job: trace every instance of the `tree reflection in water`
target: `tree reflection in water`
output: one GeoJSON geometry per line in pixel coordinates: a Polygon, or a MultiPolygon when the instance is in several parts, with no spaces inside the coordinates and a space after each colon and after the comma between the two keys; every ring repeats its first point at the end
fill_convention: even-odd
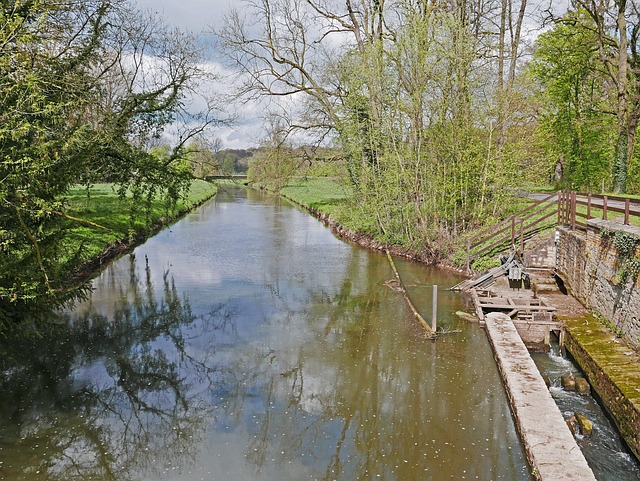
{"type": "Polygon", "coordinates": [[[164,275],[162,296],[157,300],[147,265],[145,280],[137,277],[132,257],[129,284],[118,287],[121,294],[114,299],[112,316],[105,315],[89,304],[81,315],[66,314],[46,332],[5,342],[2,363],[2,395],[0,402],[2,457],[13,461],[3,464],[0,473],[10,479],[47,480],[78,479],[123,480],[160,475],[194,461],[191,447],[205,435],[210,408],[205,395],[222,375],[221,371],[207,364],[209,356],[193,357],[185,347],[185,333],[192,329],[224,332],[230,329],[229,316],[219,315],[222,307],[206,316],[193,316],[188,299],[180,297],[170,276],[164,275]],[[120,302],[126,297],[132,302],[120,302]]]}
{"type": "MultiPolygon", "coordinates": [[[[394,293],[384,288],[382,281],[388,277],[388,267],[381,263],[373,264],[353,256],[341,285],[334,291],[306,292],[304,322],[297,316],[299,299],[278,295],[280,318],[263,321],[278,332],[286,332],[289,343],[283,346],[275,339],[268,339],[238,354],[236,378],[228,388],[217,391],[216,423],[222,431],[226,426],[243,427],[244,459],[253,465],[253,479],[320,479],[324,480],[413,479],[494,479],[529,480],[525,459],[519,447],[507,404],[495,369],[477,365],[476,355],[490,356],[489,348],[482,354],[465,346],[465,338],[442,339],[436,344],[423,340],[416,332],[411,313],[393,299],[394,293]]],[[[274,286],[269,292],[284,292],[274,286]]],[[[223,473],[229,479],[234,478],[233,473],[223,473]]]]}
{"type": "MultiPolygon", "coordinates": [[[[159,235],[137,250],[139,258],[114,264],[100,278],[91,300],[38,340],[10,342],[2,362],[2,399],[0,403],[0,455],[7,479],[164,480],[193,481],[203,479],[255,480],[484,479],[530,480],[491,351],[479,326],[455,325],[448,313],[460,309],[459,299],[444,292],[440,306],[446,325],[465,330],[460,336],[445,336],[435,343],[423,340],[402,300],[382,284],[392,276],[386,258],[340,244],[321,225],[287,206],[266,204],[261,194],[242,191],[227,202],[223,196],[206,208],[217,212],[174,225],[172,234],[159,235]],[[173,265],[177,287],[166,270],[148,268],[145,252],[154,266],[173,265]]],[[[456,282],[405,262],[397,262],[405,279],[417,278],[450,285],[456,282]]],[[[414,288],[414,300],[425,313],[429,306],[414,288]]]]}

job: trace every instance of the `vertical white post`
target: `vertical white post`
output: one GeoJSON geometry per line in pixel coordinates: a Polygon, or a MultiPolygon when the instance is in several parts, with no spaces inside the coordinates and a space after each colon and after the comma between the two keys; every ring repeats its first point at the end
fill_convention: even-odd
{"type": "Polygon", "coordinates": [[[437,313],[438,291],[438,287],[437,285],[433,285],[433,289],[432,312],[432,318],[431,327],[434,333],[436,332],[437,324],[437,313]]]}

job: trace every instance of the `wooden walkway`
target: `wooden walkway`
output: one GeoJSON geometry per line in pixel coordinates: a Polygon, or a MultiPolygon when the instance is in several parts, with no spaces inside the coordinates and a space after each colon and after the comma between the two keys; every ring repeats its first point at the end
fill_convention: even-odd
{"type": "Polygon", "coordinates": [[[454,287],[455,290],[460,290],[469,294],[473,302],[476,315],[483,326],[488,313],[498,313],[503,314],[510,318],[529,349],[547,351],[550,343],[551,332],[555,332],[560,340],[560,345],[564,345],[564,328],[562,323],[553,320],[553,315],[557,309],[536,295],[534,291],[522,287],[523,282],[515,283],[508,279],[504,268],[497,267],[475,278],[463,282],[454,287]]]}

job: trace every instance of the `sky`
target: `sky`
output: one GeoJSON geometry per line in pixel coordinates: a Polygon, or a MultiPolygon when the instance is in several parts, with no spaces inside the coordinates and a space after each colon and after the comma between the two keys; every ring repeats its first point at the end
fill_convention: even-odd
{"type": "Polygon", "coordinates": [[[142,9],[154,11],[163,16],[172,24],[182,28],[190,30],[196,33],[207,30],[212,26],[216,26],[222,14],[229,10],[232,5],[241,3],[237,0],[134,0],[142,9]]]}
{"type": "MultiPolygon", "coordinates": [[[[213,44],[213,29],[221,27],[222,17],[232,7],[241,5],[241,0],[131,0],[144,10],[149,10],[156,13],[165,19],[169,24],[194,33],[205,35],[205,41],[209,41],[213,44]]],[[[221,141],[222,148],[245,148],[257,146],[264,137],[265,133],[264,122],[261,114],[266,109],[262,106],[249,102],[235,107],[238,118],[234,126],[217,128],[213,135],[221,141]]],[[[532,17],[528,21],[533,21],[535,25],[539,25],[541,12],[550,8],[558,15],[567,10],[567,0],[534,0],[529,2],[527,10],[532,17]]],[[[211,49],[209,63],[214,70],[220,72],[230,72],[222,63],[221,56],[211,49]]],[[[231,91],[230,80],[226,80],[214,87],[222,93],[227,93],[231,91]]],[[[533,30],[522,33],[527,37],[535,36],[538,31],[533,30]]]]}
{"type": "MultiPolygon", "coordinates": [[[[239,0],[132,0],[142,10],[148,10],[158,14],[170,25],[175,26],[183,30],[204,35],[206,41],[213,41],[212,29],[220,27],[222,17],[232,6],[241,4],[239,0]]],[[[218,127],[212,135],[220,139],[222,148],[228,148],[239,149],[257,146],[263,136],[263,120],[260,115],[261,107],[251,103],[234,106],[238,118],[232,127],[218,127]]],[[[216,56],[214,51],[211,51],[211,58],[207,61],[215,71],[222,73],[229,72],[221,63],[220,56],[216,56]]],[[[215,85],[215,89],[221,93],[229,93],[231,87],[225,83],[231,80],[224,80],[220,83],[215,85]]]]}

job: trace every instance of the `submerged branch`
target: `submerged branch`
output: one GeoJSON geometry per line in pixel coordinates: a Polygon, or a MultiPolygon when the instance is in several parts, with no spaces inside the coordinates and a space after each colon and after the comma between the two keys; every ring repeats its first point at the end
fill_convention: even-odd
{"type": "Polygon", "coordinates": [[[404,298],[412,312],[413,312],[414,316],[421,326],[425,331],[429,339],[435,339],[437,336],[436,332],[434,332],[425,320],[420,314],[413,303],[410,299],[406,292],[406,290],[390,253],[388,249],[386,249],[386,254],[392,268],[397,281],[402,290],[399,290],[400,293],[401,291],[404,298]]]}

